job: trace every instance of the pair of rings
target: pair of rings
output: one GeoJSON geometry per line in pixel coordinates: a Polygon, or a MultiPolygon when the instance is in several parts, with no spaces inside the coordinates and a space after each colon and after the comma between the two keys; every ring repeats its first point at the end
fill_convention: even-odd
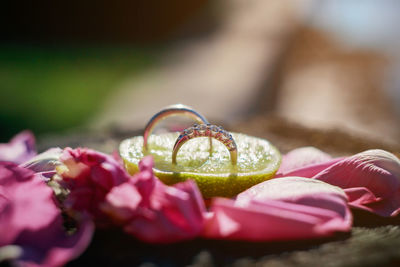
{"type": "Polygon", "coordinates": [[[161,121],[170,116],[183,115],[191,118],[197,122],[197,123],[181,132],[174,145],[172,153],[172,164],[176,164],[176,157],[181,147],[188,141],[194,138],[201,137],[209,137],[210,147],[210,154],[212,149],[212,139],[215,139],[225,145],[229,152],[232,165],[237,165],[237,146],[235,141],[230,133],[222,128],[222,127],[210,124],[205,117],[190,107],[180,104],[176,104],[167,107],[158,112],[150,119],[145,128],[143,138],[143,149],[148,150],[148,140],[156,124],[161,121]]]}

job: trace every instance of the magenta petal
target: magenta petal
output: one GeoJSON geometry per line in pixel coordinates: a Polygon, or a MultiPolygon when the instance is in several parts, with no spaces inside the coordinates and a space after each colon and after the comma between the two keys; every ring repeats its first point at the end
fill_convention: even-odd
{"type": "Polygon", "coordinates": [[[338,231],[349,231],[351,227],[352,217],[346,203],[346,196],[341,189],[325,183],[316,182],[310,179],[298,177],[286,177],[267,181],[252,187],[239,195],[236,201],[225,199],[217,199],[212,205],[212,215],[207,221],[204,236],[211,238],[222,238],[255,241],[264,241],[297,239],[328,236],[338,231]]]}
{"type": "Polygon", "coordinates": [[[108,192],[113,188],[127,181],[131,178],[121,164],[114,157],[86,148],[80,148],[76,149],[66,148],[59,159],[66,168],[59,168],[62,179],[62,183],[70,192],[64,204],[68,210],[73,211],[87,212],[96,219],[97,225],[104,225],[108,224],[106,217],[100,209],[100,206],[103,202],[108,192]]]}
{"type": "Polygon", "coordinates": [[[63,266],[69,261],[76,258],[83,252],[84,252],[90,243],[95,229],[93,222],[87,218],[81,221],[79,225],[78,231],[71,236],[66,236],[65,234],[57,236],[53,247],[48,251],[46,259],[43,262],[42,266],[63,266]]]}
{"type": "Polygon", "coordinates": [[[63,266],[69,261],[74,259],[77,257],[86,249],[90,242],[94,231],[94,223],[87,217],[80,221],[78,229],[73,235],[68,235],[63,229],[61,217],[55,219],[53,223],[46,228],[34,232],[26,231],[14,242],[19,245],[23,250],[22,256],[17,260],[28,266],[63,266]]]}
{"type": "Polygon", "coordinates": [[[13,162],[17,164],[20,164],[24,162],[29,160],[36,155],[35,143],[35,139],[33,135],[30,131],[25,131],[20,133],[11,139],[9,143],[4,144],[0,144],[0,161],[8,161],[13,162]]]}
{"type": "Polygon", "coordinates": [[[131,219],[133,215],[133,211],[135,211],[142,200],[141,196],[137,189],[130,183],[125,183],[115,187],[107,194],[105,202],[101,206],[102,211],[106,212],[116,223],[126,223],[131,219]]]}
{"type": "Polygon", "coordinates": [[[77,233],[69,235],[64,231],[61,213],[55,203],[52,189],[46,185],[42,179],[37,175],[33,171],[19,167],[12,163],[4,162],[0,164],[0,246],[15,245],[20,248],[22,253],[14,260],[28,266],[60,266],[80,254],[86,247],[90,241],[93,230],[90,221],[85,221],[80,225],[77,233]]]}
{"type": "Polygon", "coordinates": [[[42,228],[49,224],[59,212],[56,208],[52,198],[53,194],[51,188],[47,187],[39,177],[35,176],[33,171],[21,168],[12,163],[2,162],[0,166],[0,246],[8,243],[16,238],[22,230],[27,230],[34,231],[42,228]]]}
{"type": "Polygon", "coordinates": [[[181,183],[175,184],[174,187],[188,194],[189,201],[188,202],[189,205],[186,205],[182,206],[182,209],[191,224],[195,225],[200,223],[199,227],[201,227],[203,224],[205,208],[204,201],[200,192],[197,187],[196,183],[191,180],[181,183]]]}
{"type": "Polygon", "coordinates": [[[390,153],[382,150],[368,150],[340,161],[317,174],[312,178],[346,189],[350,200],[349,205],[371,211],[382,216],[394,216],[399,212],[400,206],[400,160],[390,153]]]}

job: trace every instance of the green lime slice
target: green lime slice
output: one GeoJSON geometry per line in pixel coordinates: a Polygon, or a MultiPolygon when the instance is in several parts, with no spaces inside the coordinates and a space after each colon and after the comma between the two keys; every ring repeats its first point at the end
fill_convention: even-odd
{"type": "Polygon", "coordinates": [[[165,183],[169,185],[192,179],[196,182],[204,197],[207,198],[217,196],[231,197],[254,185],[266,180],[272,177],[278,169],[281,161],[281,156],[278,150],[266,140],[238,133],[231,133],[237,145],[238,155],[237,166],[232,166],[229,152],[225,146],[219,141],[212,139],[212,152],[210,156],[209,141],[209,137],[201,137],[190,140],[182,146],[177,155],[177,165],[172,164],[172,150],[179,133],[167,133],[163,134],[149,136],[149,146],[147,151],[143,152],[143,137],[139,136],[124,140],[120,145],[120,154],[124,161],[126,170],[132,175],[138,172],[138,163],[145,155],[153,155],[155,165],[153,170],[156,176],[165,183]]]}

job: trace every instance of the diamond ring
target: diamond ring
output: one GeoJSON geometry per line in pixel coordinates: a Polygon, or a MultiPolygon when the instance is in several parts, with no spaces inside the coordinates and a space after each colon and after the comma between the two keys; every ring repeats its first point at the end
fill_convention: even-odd
{"type": "Polygon", "coordinates": [[[172,157],[172,164],[176,164],[176,158],[179,150],[183,144],[190,140],[194,138],[201,137],[208,137],[213,138],[225,145],[228,150],[230,154],[231,162],[233,166],[237,166],[237,146],[235,141],[230,133],[219,126],[214,125],[208,124],[199,124],[201,125],[196,124],[188,128],[181,132],[176,141],[173,148],[172,157]]]}

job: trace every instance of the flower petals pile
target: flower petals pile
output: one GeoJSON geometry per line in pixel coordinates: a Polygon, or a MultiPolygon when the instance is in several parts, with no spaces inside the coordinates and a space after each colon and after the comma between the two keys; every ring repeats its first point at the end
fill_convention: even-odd
{"type": "Polygon", "coordinates": [[[351,229],[352,215],[348,207],[361,209],[383,216],[396,216],[400,211],[400,160],[390,153],[382,150],[369,150],[349,157],[335,158],[315,148],[307,147],[294,150],[283,156],[282,164],[275,178],[256,185],[241,193],[235,199],[213,198],[208,211],[195,183],[191,180],[170,186],[164,184],[153,174],[153,157],[144,157],[139,165],[139,173],[132,177],[126,172],[120,158],[85,148],[72,149],[66,148],[62,150],[55,148],[36,156],[32,134],[25,132],[15,137],[9,144],[0,144],[0,261],[9,260],[32,265],[60,266],[81,253],[89,243],[93,230],[93,221],[97,227],[119,226],[127,233],[145,242],[158,243],[170,243],[199,237],[217,239],[260,241],[287,240],[326,237],[338,232],[347,232],[351,229]],[[62,210],[78,222],[78,228],[74,234],[68,236],[63,228],[62,210]],[[67,193],[57,201],[54,195],[57,191],[54,183],[67,193]]]}

